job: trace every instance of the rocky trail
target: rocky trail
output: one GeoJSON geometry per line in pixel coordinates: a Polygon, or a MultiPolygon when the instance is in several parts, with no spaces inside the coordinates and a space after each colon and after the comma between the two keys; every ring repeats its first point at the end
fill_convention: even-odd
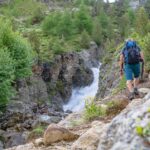
{"type": "MultiPolygon", "coordinates": [[[[114,96],[109,96],[103,100],[110,101],[115,98],[117,102],[118,101],[122,101],[125,108],[119,111],[118,110],[117,114],[113,115],[103,118],[98,118],[93,121],[84,123],[80,121],[84,112],[77,113],[73,113],[68,116],[57,124],[49,125],[52,126],[52,130],[46,131],[49,138],[55,137],[58,138],[58,142],[52,143],[48,146],[45,146],[44,143],[45,139],[41,138],[33,141],[27,144],[7,149],[8,150],[97,150],[117,150],[124,149],[129,150],[133,149],[140,150],[140,149],[145,150],[150,150],[150,141],[149,136],[142,136],[138,135],[136,130],[137,126],[142,126],[143,128],[150,123],[150,115],[149,111],[150,107],[150,80],[147,75],[147,77],[144,82],[140,83],[140,98],[137,98],[130,102],[126,99],[126,95],[122,94],[127,92],[125,91],[120,93],[114,96]],[[78,135],[80,137],[71,139],[71,141],[61,138],[65,135],[63,134],[67,134],[67,138],[70,138],[70,134],[74,136],[78,135]],[[58,129],[60,132],[55,131],[58,129]],[[54,136],[52,134],[57,134],[54,136]]],[[[102,103],[96,103],[99,105],[103,104],[102,103]]]]}

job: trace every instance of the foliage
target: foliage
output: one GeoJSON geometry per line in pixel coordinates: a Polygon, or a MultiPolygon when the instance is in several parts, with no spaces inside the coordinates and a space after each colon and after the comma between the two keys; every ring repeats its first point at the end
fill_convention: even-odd
{"type": "Polygon", "coordinates": [[[107,108],[106,113],[108,116],[111,115],[115,115],[119,113],[125,108],[128,103],[124,101],[118,100],[113,100],[111,101],[107,103],[106,102],[107,108]]]}
{"type": "Polygon", "coordinates": [[[75,22],[74,20],[75,28],[76,28],[78,33],[80,33],[84,31],[85,30],[90,34],[92,31],[92,19],[90,15],[88,10],[85,5],[81,5],[79,11],[76,12],[75,17],[75,22]]]}
{"type": "Polygon", "coordinates": [[[136,132],[139,136],[146,137],[144,138],[150,137],[150,123],[149,123],[144,127],[140,126],[136,126],[136,132]]]}
{"type": "Polygon", "coordinates": [[[134,28],[136,28],[136,32],[140,34],[142,36],[146,35],[148,31],[149,30],[147,25],[148,25],[149,20],[148,19],[148,15],[147,15],[145,10],[143,7],[139,9],[137,13],[136,20],[136,24],[135,22],[136,27],[134,28]]]}
{"type": "Polygon", "coordinates": [[[90,98],[86,100],[85,105],[85,109],[84,116],[86,120],[91,120],[97,117],[100,117],[105,115],[106,113],[106,108],[99,106],[97,106],[95,102],[90,98]]]}
{"type": "Polygon", "coordinates": [[[150,54],[149,56],[150,52],[150,33],[143,39],[145,40],[143,40],[145,44],[144,51],[144,55],[145,63],[146,61],[145,67],[147,71],[150,71],[150,54]]]}
{"type": "Polygon", "coordinates": [[[82,48],[87,48],[85,49],[89,48],[90,44],[90,37],[86,31],[84,30],[81,35],[81,39],[80,44],[82,48]]]}
{"type": "Polygon", "coordinates": [[[100,45],[102,41],[103,37],[102,31],[102,27],[98,19],[96,18],[94,21],[93,25],[92,38],[98,45],[100,45]]]}
{"type": "Polygon", "coordinates": [[[38,126],[31,131],[29,135],[28,140],[32,140],[32,139],[40,137],[43,135],[45,128],[44,126],[39,126],[41,125],[38,126]]]}
{"type": "Polygon", "coordinates": [[[1,51],[0,60],[0,83],[1,81],[0,88],[0,95],[1,101],[0,103],[5,104],[6,104],[11,96],[12,92],[12,90],[11,85],[14,80],[16,80],[27,77],[28,76],[31,74],[32,54],[32,51],[30,46],[25,39],[22,38],[17,32],[13,32],[13,31],[9,22],[4,20],[5,19],[0,19],[0,27],[1,25],[0,32],[0,53],[1,51]]]}
{"type": "Polygon", "coordinates": [[[126,80],[124,75],[123,77],[120,81],[117,87],[117,88],[112,91],[112,94],[115,94],[125,89],[126,87],[126,80]]]}
{"type": "Polygon", "coordinates": [[[8,16],[21,17],[26,16],[26,17],[34,15],[35,12],[39,9],[43,10],[41,11],[45,10],[45,6],[41,3],[36,1],[30,0],[14,0],[12,1],[6,5],[1,9],[1,13],[6,15],[8,16]]]}
{"type": "Polygon", "coordinates": [[[11,96],[12,96],[12,90],[11,83],[13,82],[14,78],[14,70],[15,72],[14,66],[14,62],[10,56],[10,54],[6,48],[0,48],[0,107],[2,104],[2,106],[6,104],[11,96]]]}

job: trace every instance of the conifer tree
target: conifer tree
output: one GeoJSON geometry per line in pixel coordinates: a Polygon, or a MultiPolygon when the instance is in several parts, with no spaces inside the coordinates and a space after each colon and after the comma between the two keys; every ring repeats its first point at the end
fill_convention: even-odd
{"type": "Polygon", "coordinates": [[[145,9],[142,7],[138,10],[138,12],[137,13],[135,26],[137,33],[138,33],[143,36],[146,35],[149,29],[148,28],[148,22],[149,24],[148,15],[146,13],[145,9]]]}

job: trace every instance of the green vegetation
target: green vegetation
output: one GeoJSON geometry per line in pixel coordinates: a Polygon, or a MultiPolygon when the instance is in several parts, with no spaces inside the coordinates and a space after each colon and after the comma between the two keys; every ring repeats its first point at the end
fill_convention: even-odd
{"type": "Polygon", "coordinates": [[[5,19],[0,19],[0,27],[1,25],[0,32],[0,53],[1,51],[0,60],[0,83],[1,81],[0,88],[0,96],[1,102],[0,100],[0,105],[5,105],[8,101],[9,99],[12,95],[12,90],[11,86],[13,82],[17,81],[19,79],[24,78],[30,75],[31,73],[32,55],[32,51],[30,46],[25,39],[22,38],[17,32],[13,32],[13,31],[9,22],[4,20],[5,19]]]}
{"type": "Polygon", "coordinates": [[[104,105],[96,104],[96,103],[92,98],[88,98],[86,101],[85,105],[84,118],[87,121],[94,120],[94,119],[102,117],[102,118],[107,116],[110,117],[114,116],[121,112],[127,105],[129,103],[126,101],[116,100],[112,100],[108,102],[104,105]]]}
{"type": "Polygon", "coordinates": [[[6,48],[4,49],[0,49],[0,55],[1,53],[0,58],[0,100],[1,98],[0,103],[0,105],[5,105],[8,101],[12,93],[11,84],[14,79],[14,70],[15,70],[13,65],[12,64],[14,63],[7,49],[6,48]]]}
{"type": "Polygon", "coordinates": [[[125,76],[123,76],[123,77],[120,81],[117,87],[118,88],[113,89],[112,93],[113,95],[125,89],[126,87],[126,83],[125,76]]]}
{"type": "Polygon", "coordinates": [[[90,98],[88,100],[87,98],[85,105],[85,109],[84,116],[85,120],[90,121],[88,120],[92,120],[98,117],[102,117],[106,115],[106,108],[99,106],[97,106],[95,102],[90,98]]]}
{"type": "Polygon", "coordinates": [[[107,108],[106,112],[107,116],[117,115],[119,113],[125,108],[128,103],[127,102],[122,100],[123,101],[119,100],[111,100],[110,102],[106,103],[107,107],[107,108]]]}
{"type": "MultiPolygon", "coordinates": [[[[144,121],[140,118],[137,118],[137,122],[138,124],[135,129],[136,133],[140,136],[144,138],[147,142],[149,142],[150,132],[150,122],[145,123],[143,124],[144,121]]],[[[147,113],[146,111],[145,115],[150,113],[150,109],[148,107],[147,113]]]]}
{"type": "Polygon", "coordinates": [[[150,137],[150,123],[149,123],[144,127],[140,126],[136,126],[136,132],[138,135],[143,137],[146,138],[150,137]]]}
{"type": "Polygon", "coordinates": [[[44,134],[45,128],[44,126],[38,126],[32,130],[29,135],[28,140],[30,140],[40,137],[44,134]]]}

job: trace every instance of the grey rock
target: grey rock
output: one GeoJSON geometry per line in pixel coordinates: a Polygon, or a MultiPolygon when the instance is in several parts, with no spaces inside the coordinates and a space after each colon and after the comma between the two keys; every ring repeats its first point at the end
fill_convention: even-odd
{"type": "Polygon", "coordinates": [[[25,144],[25,140],[23,136],[22,137],[22,133],[18,133],[12,132],[14,133],[8,133],[5,138],[6,138],[7,143],[5,145],[6,148],[15,146],[25,144]]]}
{"type": "Polygon", "coordinates": [[[46,115],[40,115],[39,118],[39,122],[48,124],[52,123],[51,118],[50,116],[46,115]]]}
{"type": "Polygon", "coordinates": [[[139,92],[140,92],[144,94],[150,93],[150,89],[148,88],[140,88],[139,90],[138,88],[139,92]]]}
{"type": "Polygon", "coordinates": [[[1,140],[0,143],[0,150],[3,150],[3,146],[4,146],[1,140]]]}
{"type": "Polygon", "coordinates": [[[150,106],[150,99],[145,102],[145,100],[141,99],[136,99],[131,102],[124,111],[123,111],[111,121],[106,131],[101,136],[99,145],[98,150],[119,150],[121,147],[121,149],[134,150],[132,149],[141,150],[147,150],[150,148],[144,143],[145,139],[142,137],[138,136],[138,135],[136,132],[136,126],[140,126],[145,127],[149,122],[149,116],[148,109],[150,106]]]}
{"type": "Polygon", "coordinates": [[[149,100],[150,98],[150,91],[146,96],[145,94],[144,100],[149,100]]]}

